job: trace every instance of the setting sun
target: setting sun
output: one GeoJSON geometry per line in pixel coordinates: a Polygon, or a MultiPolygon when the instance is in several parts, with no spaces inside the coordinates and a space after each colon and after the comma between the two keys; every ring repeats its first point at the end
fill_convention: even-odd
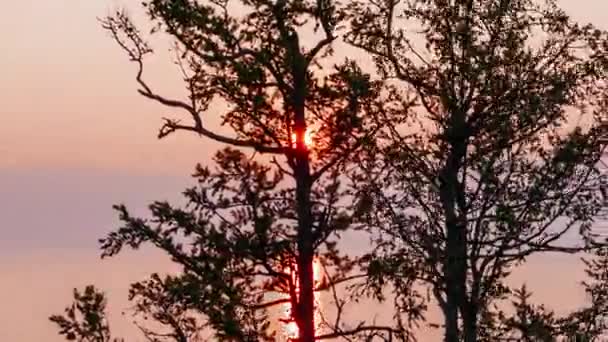
{"type": "MultiPolygon", "coordinates": [[[[310,131],[311,130],[306,130],[304,137],[304,143],[306,146],[307,147],[311,147],[313,142],[312,139],[312,135],[310,131]]],[[[292,143],[292,144],[295,148],[296,140],[296,134],[294,133],[293,132],[291,137],[292,143]]]]}

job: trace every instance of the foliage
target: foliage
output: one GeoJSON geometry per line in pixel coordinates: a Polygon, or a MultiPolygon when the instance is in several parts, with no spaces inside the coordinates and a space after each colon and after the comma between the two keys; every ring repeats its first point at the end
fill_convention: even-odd
{"type": "Polygon", "coordinates": [[[496,309],[492,311],[493,317],[490,321],[491,325],[479,325],[486,338],[481,341],[506,341],[516,339],[522,341],[566,341],[583,342],[600,341],[608,332],[606,317],[608,313],[607,301],[608,277],[608,254],[605,246],[593,251],[593,257],[583,259],[588,279],[582,283],[584,289],[588,296],[588,302],[581,308],[563,316],[559,316],[553,311],[542,305],[533,304],[530,300],[532,293],[528,291],[525,285],[518,289],[512,291],[512,313],[508,314],[503,310],[496,309]]]}
{"type": "MultiPolygon", "coordinates": [[[[137,312],[153,319],[171,331],[163,333],[140,327],[150,341],[199,339],[201,331],[207,329],[219,340],[254,341],[275,339],[269,316],[276,305],[290,304],[301,342],[343,337],[410,340],[409,328],[423,321],[429,299],[416,289],[426,285],[444,314],[446,342],[491,340],[494,331],[533,324],[537,333],[574,320],[559,321],[541,307],[528,305],[526,289],[516,292],[518,316],[508,321],[492,305],[511,294],[503,279],[531,254],[542,252],[579,252],[596,247],[591,226],[601,207],[602,180],[595,166],[603,151],[608,104],[608,32],[574,22],[551,0],[393,0],[340,2],[328,0],[148,0],[143,3],[154,34],[163,34],[175,41],[176,62],[188,93],[185,99],[168,98],[156,92],[144,78],[145,60],[154,51],[126,13],[118,12],[101,23],[137,67],[136,80],[141,96],[186,115],[186,123],[176,117],[164,119],[158,138],[187,131],[229,146],[215,154],[215,169],[200,165],[193,176],[199,184],[183,192],[188,204],[182,208],[160,201],[150,205],[150,219],[135,218],[124,205],[115,206],[123,225],[100,241],[104,258],[148,244],[168,254],[183,270],[178,276],[156,276],[132,286],[130,297],[137,312]],[[394,289],[395,326],[378,326],[364,322],[352,326],[340,320],[348,298],[337,290],[338,284],[354,291],[351,296],[371,295],[383,301],[387,287],[394,289]],[[331,66],[333,50],[341,37],[373,57],[382,80],[374,80],[351,59],[331,66]],[[374,251],[358,259],[339,250],[341,234],[364,226],[374,239],[374,251]],[[316,326],[314,292],[331,291],[338,310],[334,322],[323,319],[324,327],[316,326]],[[583,242],[565,245],[563,237],[578,229],[583,242]],[[325,278],[315,282],[314,260],[323,264],[325,278]],[[253,149],[254,156],[245,155],[243,148],[253,149]],[[221,129],[210,128],[219,121],[221,129]]],[[[601,285],[588,285],[597,307],[603,305],[601,285]]],[[[595,311],[580,312],[579,317],[597,315],[595,311]]]]}
{"type": "Polygon", "coordinates": [[[571,336],[575,334],[585,341],[598,341],[608,333],[608,248],[605,246],[594,251],[592,257],[583,260],[586,266],[585,270],[588,278],[582,284],[588,297],[588,302],[587,306],[575,312],[568,317],[568,323],[564,329],[566,333],[571,336]]]}
{"type": "Polygon", "coordinates": [[[104,294],[100,292],[93,286],[87,286],[82,293],[75,289],[73,295],[74,299],[74,303],[65,309],[65,315],[52,315],[49,319],[59,327],[59,334],[64,336],[68,341],[87,342],[122,342],[123,340],[111,337],[105,311],[106,305],[106,299],[104,294]]]}
{"type": "Polygon", "coordinates": [[[356,179],[365,190],[374,194],[374,206],[368,218],[371,227],[381,227],[376,242],[377,250],[369,259],[388,265],[383,275],[372,279],[401,284],[407,281],[429,285],[444,315],[446,341],[478,341],[478,323],[491,302],[503,297],[505,277],[531,254],[548,251],[574,252],[590,248],[593,237],[591,226],[602,205],[599,176],[595,166],[603,150],[608,104],[608,33],[592,26],[575,23],[554,1],[510,0],[417,0],[403,1],[387,0],[357,3],[348,38],[351,43],[374,56],[379,73],[389,82],[402,89],[412,105],[409,110],[384,118],[387,123],[377,144],[361,157],[368,170],[356,179]],[[577,229],[586,243],[569,244],[562,238],[577,229]]]}
{"type": "Polygon", "coordinates": [[[166,276],[162,278],[157,274],[152,274],[148,280],[132,284],[129,293],[129,300],[134,302],[133,312],[135,316],[146,321],[151,318],[155,323],[165,327],[166,332],[158,332],[135,321],[134,322],[150,342],[160,342],[169,341],[184,342],[205,341],[204,331],[208,324],[203,324],[202,319],[195,309],[197,303],[190,298],[197,296],[197,284],[188,282],[188,277],[166,276]]]}
{"type": "MultiPolygon", "coordinates": [[[[176,62],[183,77],[188,96],[184,100],[165,97],[146,82],[144,73],[146,57],[154,52],[151,45],[124,11],[102,20],[102,24],[137,67],[136,81],[141,95],[168,108],[184,112],[187,123],[177,118],[166,118],[159,132],[159,139],[183,130],[230,146],[215,154],[216,169],[199,166],[194,176],[199,184],[183,193],[189,205],[182,209],[163,202],[154,202],[150,207],[151,219],[134,217],[123,205],[116,206],[123,226],[100,241],[104,257],[114,256],[126,247],[136,249],[143,244],[149,244],[166,253],[183,269],[182,274],[163,280],[157,275],[147,281],[133,285],[131,298],[137,301],[136,309],[173,329],[169,339],[181,341],[200,326],[210,329],[217,340],[255,341],[275,339],[268,317],[271,308],[288,303],[292,308],[292,320],[297,323],[301,341],[347,336],[404,335],[402,330],[359,323],[353,326],[342,322],[341,315],[321,332],[314,324],[314,291],[332,291],[340,313],[346,301],[336,291],[336,285],[355,281],[363,276],[356,273],[353,260],[338,249],[339,236],[353,227],[361,213],[351,206],[354,198],[339,176],[355,167],[352,159],[379,129],[378,114],[402,111],[404,105],[382,82],[374,81],[351,59],[331,66],[333,45],[345,23],[347,6],[328,0],[309,1],[227,0],[150,0],[143,3],[153,27],[151,34],[163,33],[175,42],[176,62]],[[323,263],[327,279],[317,284],[314,279],[313,265],[316,259],[323,263]],[[256,153],[251,157],[236,148],[250,148],[256,153]],[[280,299],[269,299],[267,294],[281,293],[280,299]],[[306,135],[312,136],[313,144],[306,145],[306,135]],[[221,129],[208,128],[219,121],[221,129]],[[196,312],[200,317],[192,318],[188,312],[196,312]]],[[[157,333],[144,329],[147,336],[157,338],[157,333]]]]}

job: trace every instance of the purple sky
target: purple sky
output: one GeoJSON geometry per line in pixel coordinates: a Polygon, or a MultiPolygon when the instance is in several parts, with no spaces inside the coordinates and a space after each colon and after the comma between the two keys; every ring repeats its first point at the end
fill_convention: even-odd
{"type": "MultiPolygon", "coordinates": [[[[133,78],[134,68],[95,20],[120,4],[128,4],[137,16],[137,1],[21,0],[5,2],[0,13],[0,76],[0,234],[0,342],[61,341],[47,320],[48,315],[60,311],[69,300],[72,288],[94,283],[109,292],[112,322],[119,336],[133,336],[134,328],[118,313],[126,307],[126,290],[129,283],[151,272],[173,269],[163,257],[148,251],[136,254],[128,253],[115,260],[99,262],[96,240],[114,227],[116,219],[110,205],[122,202],[141,213],[149,201],[157,199],[176,199],[189,181],[188,176],[196,162],[206,162],[218,145],[186,135],[158,141],[155,137],[162,116],[172,114],[138,96],[133,78]]],[[[514,282],[528,281],[541,300],[551,300],[569,308],[583,297],[576,285],[581,273],[574,258],[559,257],[535,260],[528,268],[516,274],[514,282]]],[[[165,46],[160,43],[157,56],[150,58],[148,80],[161,92],[181,96],[181,88],[174,67],[168,62],[165,46]]],[[[577,18],[603,25],[608,21],[608,3],[604,0],[564,0],[563,4],[577,18]]]]}

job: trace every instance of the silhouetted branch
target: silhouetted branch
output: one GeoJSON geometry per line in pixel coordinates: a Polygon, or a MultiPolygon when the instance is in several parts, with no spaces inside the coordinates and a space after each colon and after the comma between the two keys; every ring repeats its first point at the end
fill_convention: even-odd
{"type": "MultiPolygon", "coordinates": [[[[129,56],[130,60],[136,63],[138,67],[136,77],[136,81],[143,88],[138,90],[138,93],[145,97],[168,107],[182,109],[190,114],[194,122],[194,126],[180,125],[174,120],[165,119],[165,123],[157,137],[162,138],[178,130],[182,130],[194,132],[207,137],[213,140],[235,146],[253,148],[257,151],[262,153],[283,154],[288,150],[281,146],[276,147],[264,145],[255,141],[241,140],[225,136],[211,131],[205,128],[202,121],[200,112],[192,105],[180,100],[170,99],[153,92],[151,88],[143,79],[144,65],[143,60],[143,56],[152,52],[147,43],[143,41],[138,31],[124,12],[120,12],[114,17],[109,17],[102,21],[102,27],[110,32],[113,38],[119,45],[129,56]],[[124,39],[122,33],[126,36],[124,39]]],[[[193,98],[195,94],[191,94],[193,98]]]]}

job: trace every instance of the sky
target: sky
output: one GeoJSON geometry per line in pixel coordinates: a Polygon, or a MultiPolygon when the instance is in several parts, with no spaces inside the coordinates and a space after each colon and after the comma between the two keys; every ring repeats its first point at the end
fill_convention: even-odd
{"type": "MultiPolygon", "coordinates": [[[[95,19],[120,6],[130,8],[137,19],[139,1],[75,0],[1,0],[0,25],[0,196],[0,342],[61,341],[46,317],[61,310],[70,300],[72,288],[94,283],[109,294],[110,319],[118,336],[134,337],[135,328],[120,313],[127,308],[126,294],[129,284],[154,271],[167,272],[175,268],[162,255],[148,250],[124,254],[115,259],[100,261],[96,241],[117,226],[116,216],[111,209],[112,204],[125,203],[136,213],[144,214],[146,204],[153,200],[177,200],[181,190],[190,184],[189,175],[197,162],[206,163],[219,145],[185,134],[157,141],[156,135],[162,116],[175,114],[137,95],[133,67],[95,19]]],[[[515,283],[527,282],[541,301],[552,301],[560,311],[575,307],[584,297],[577,285],[582,275],[579,262],[573,257],[549,256],[534,260],[512,277],[515,283]]],[[[147,79],[161,93],[178,96],[183,95],[178,73],[168,58],[167,45],[160,41],[158,51],[149,61],[147,79]]],[[[604,0],[563,0],[562,4],[574,17],[606,27],[608,20],[608,2],[604,0]]]]}

